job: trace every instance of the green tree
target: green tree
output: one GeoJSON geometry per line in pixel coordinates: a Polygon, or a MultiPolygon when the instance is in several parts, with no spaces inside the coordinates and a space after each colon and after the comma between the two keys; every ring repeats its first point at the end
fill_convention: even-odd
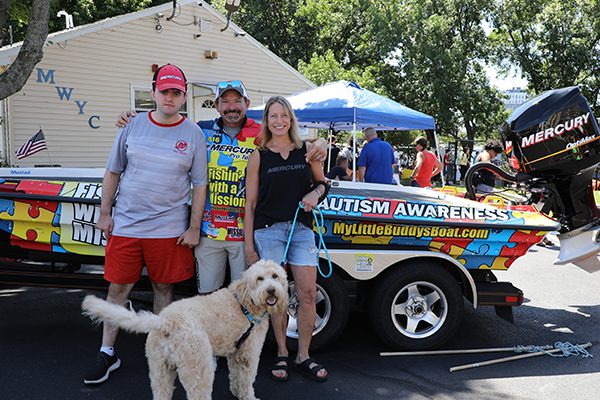
{"type": "MultiPolygon", "coordinates": [[[[373,91],[377,85],[377,76],[378,68],[374,65],[370,65],[363,68],[357,67],[344,67],[340,62],[336,60],[332,49],[328,49],[324,55],[318,55],[315,52],[309,62],[299,61],[298,70],[315,84],[319,85],[338,80],[344,80],[356,82],[362,87],[368,88],[373,91]]],[[[380,92],[385,90],[383,88],[379,88],[380,92]]]]}
{"type": "Polygon", "coordinates": [[[244,29],[317,84],[340,79],[355,81],[365,88],[390,97],[408,106],[433,115],[438,123],[440,133],[455,138],[472,139],[492,134],[505,116],[502,95],[490,85],[485,73],[485,65],[490,59],[490,45],[481,23],[488,15],[495,0],[384,0],[374,1],[352,0],[290,0],[279,6],[279,2],[249,1],[236,20],[244,29]]]}
{"type": "MultiPolygon", "coordinates": [[[[48,1],[40,0],[33,0],[28,13],[28,25],[26,31],[23,45],[13,63],[4,71],[0,75],[0,99],[3,99],[19,91],[23,86],[35,66],[43,57],[42,47],[48,33],[49,7],[48,1]]],[[[3,0],[0,4],[0,20],[5,22],[9,20],[11,8],[11,0],[3,0]]],[[[14,6],[20,11],[22,11],[20,7],[14,6]]],[[[19,13],[20,18],[24,17],[19,13]]],[[[0,25],[0,30],[4,27],[0,25]]]]}
{"type": "Polygon", "coordinates": [[[243,2],[240,11],[234,15],[234,20],[255,38],[291,65],[297,68],[301,60],[306,66],[312,58],[317,63],[330,62],[333,58],[345,70],[358,69],[376,64],[383,59],[383,54],[377,42],[376,28],[373,24],[373,14],[374,1],[352,0],[272,0],[268,2],[257,0],[248,0],[243,2]]]}
{"type": "MultiPolygon", "coordinates": [[[[402,0],[391,10],[395,13],[390,19],[394,21],[397,34],[390,36],[398,42],[394,57],[395,75],[388,75],[386,85],[391,93],[395,93],[401,102],[434,116],[438,127],[438,132],[447,137],[472,140],[494,134],[506,114],[501,100],[503,95],[491,86],[485,72],[485,66],[490,58],[491,48],[482,24],[492,5],[492,0],[402,0]]],[[[389,11],[379,16],[383,21],[389,11]]]]}
{"type": "Polygon", "coordinates": [[[580,85],[584,94],[597,112],[600,105],[600,17],[600,0],[506,0],[497,4],[492,19],[494,29],[492,37],[496,45],[496,57],[499,64],[507,70],[513,65],[518,66],[529,83],[529,89],[536,94],[549,89],[575,85],[580,85]]]}
{"type": "MultiPolygon", "coordinates": [[[[240,10],[233,14],[233,21],[253,37],[292,66],[297,67],[299,60],[308,60],[312,54],[317,37],[317,31],[298,10],[303,2],[296,0],[248,0],[242,1],[240,10]]],[[[223,7],[220,1],[212,0],[213,6],[222,11],[223,7]]]]}

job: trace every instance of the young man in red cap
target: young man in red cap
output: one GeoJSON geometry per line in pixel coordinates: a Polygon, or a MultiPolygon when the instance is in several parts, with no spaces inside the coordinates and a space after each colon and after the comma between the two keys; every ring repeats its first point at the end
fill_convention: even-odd
{"type": "MultiPolygon", "coordinates": [[[[207,156],[205,139],[198,125],[178,114],[187,97],[185,74],[178,67],[168,64],[158,68],[153,77],[152,97],[156,103],[156,110],[140,115],[117,134],[108,160],[103,182],[100,216],[97,224],[107,238],[104,278],[110,282],[106,301],[124,305],[130,292],[145,266],[152,282],[154,294],[154,312],[158,313],[173,300],[173,284],[194,277],[195,269],[192,248],[198,244],[207,188],[207,156]],[[188,209],[189,190],[193,186],[191,213],[188,209]],[[111,217],[111,210],[118,188],[118,199],[111,217]]],[[[85,376],[84,384],[97,384],[107,380],[110,373],[121,366],[113,347],[119,330],[111,324],[105,323],[103,327],[102,344],[94,366],[85,376]]]]}

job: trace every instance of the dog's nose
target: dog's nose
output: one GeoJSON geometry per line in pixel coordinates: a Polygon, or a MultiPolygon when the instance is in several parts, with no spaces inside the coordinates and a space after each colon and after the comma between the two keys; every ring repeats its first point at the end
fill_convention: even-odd
{"type": "Polygon", "coordinates": [[[268,295],[273,296],[275,293],[275,289],[273,288],[268,288],[267,291],[268,295]]]}

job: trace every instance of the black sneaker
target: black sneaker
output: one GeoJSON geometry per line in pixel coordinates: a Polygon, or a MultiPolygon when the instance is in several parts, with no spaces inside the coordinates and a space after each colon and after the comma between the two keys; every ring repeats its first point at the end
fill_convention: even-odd
{"type": "Polygon", "coordinates": [[[87,372],[84,378],[84,384],[97,384],[101,383],[105,381],[109,378],[110,373],[120,367],[121,363],[120,359],[116,355],[110,356],[103,352],[99,352],[97,356],[95,366],[87,372]]]}

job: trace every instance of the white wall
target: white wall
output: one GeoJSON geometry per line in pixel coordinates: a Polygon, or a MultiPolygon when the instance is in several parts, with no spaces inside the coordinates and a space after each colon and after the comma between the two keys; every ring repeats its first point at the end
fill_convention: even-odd
{"type": "MultiPolygon", "coordinates": [[[[181,14],[172,23],[161,18],[162,32],[157,33],[155,16],[148,16],[65,41],[58,41],[45,48],[43,60],[39,63],[23,89],[9,100],[10,151],[12,165],[29,166],[37,164],[57,164],[74,167],[103,167],[116,132],[114,122],[119,112],[131,108],[131,85],[149,85],[152,77],[151,64],[175,63],[184,70],[189,81],[212,85],[221,80],[242,79],[247,87],[253,105],[262,104],[264,98],[274,95],[287,95],[311,88],[310,83],[276,61],[273,57],[259,49],[249,37],[235,37],[231,29],[220,33],[224,24],[205,7],[201,7],[195,2],[181,8],[181,14]],[[21,160],[14,158],[14,151],[41,127],[45,132],[49,149],[21,160]],[[194,17],[211,21],[211,32],[202,32],[198,39],[193,36],[200,31],[197,25],[182,26],[175,23],[188,24],[194,21],[194,17]],[[205,50],[218,51],[218,59],[211,60],[204,57],[205,50]],[[56,88],[71,94],[61,100],[56,88]],[[81,111],[76,101],[87,102],[81,111]]],[[[194,106],[189,104],[188,110],[193,114],[194,106]]]]}

